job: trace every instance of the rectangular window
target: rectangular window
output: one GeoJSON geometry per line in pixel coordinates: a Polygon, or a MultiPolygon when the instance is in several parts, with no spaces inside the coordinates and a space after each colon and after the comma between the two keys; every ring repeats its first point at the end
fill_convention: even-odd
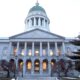
{"type": "Polygon", "coordinates": [[[28,56],[32,56],[32,49],[28,49],[28,56]]]}
{"type": "Polygon", "coordinates": [[[50,50],[50,56],[53,56],[54,54],[53,50],[51,48],[50,50]]]}
{"type": "Polygon", "coordinates": [[[39,56],[39,49],[35,49],[35,56],[39,56]]]}
{"type": "Polygon", "coordinates": [[[46,54],[46,49],[43,49],[43,53],[42,51],[44,57],[46,54]]]}

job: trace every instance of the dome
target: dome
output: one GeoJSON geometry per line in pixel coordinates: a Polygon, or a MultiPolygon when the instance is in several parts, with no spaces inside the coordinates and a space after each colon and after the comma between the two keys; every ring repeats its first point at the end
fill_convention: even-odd
{"type": "Polygon", "coordinates": [[[29,11],[29,13],[30,13],[34,11],[40,11],[46,13],[44,9],[44,7],[43,9],[40,5],[39,7],[39,3],[36,3],[36,5],[32,7],[29,11]]]}

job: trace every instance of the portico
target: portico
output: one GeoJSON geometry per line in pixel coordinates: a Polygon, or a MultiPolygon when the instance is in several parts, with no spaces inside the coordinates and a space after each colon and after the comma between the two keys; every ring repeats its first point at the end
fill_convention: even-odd
{"type": "MultiPolygon", "coordinates": [[[[39,42],[36,41],[32,42],[26,41],[22,42],[18,41],[18,42],[15,41],[13,42],[14,41],[10,42],[11,54],[13,55],[14,59],[15,60],[16,60],[15,58],[17,55],[17,59],[16,64],[19,64],[17,65],[16,65],[19,70],[19,72],[20,72],[25,75],[26,73],[26,75],[29,74],[27,75],[32,74],[32,75],[35,74],[42,75],[42,74],[46,75],[50,75],[51,71],[51,67],[53,59],[56,61],[57,61],[56,55],[57,56],[62,56],[66,53],[64,53],[65,46],[63,42],[51,42],[47,41],[49,42],[39,41],[41,42],[37,41],[39,42]]],[[[54,65],[54,62],[53,63],[54,65]]]]}

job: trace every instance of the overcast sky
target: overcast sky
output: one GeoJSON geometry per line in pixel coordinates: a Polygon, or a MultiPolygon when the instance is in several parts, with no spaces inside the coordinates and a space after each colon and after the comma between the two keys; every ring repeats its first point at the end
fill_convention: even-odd
{"type": "MultiPolygon", "coordinates": [[[[51,32],[65,37],[76,37],[80,32],[80,0],[39,0],[40,6],[41,6],[45,9],[48,16],[50,20],[50,28],[51,32]]],[[[25,27],[24,21],[27,16],[28,12],[29,12],[30,8],[34,6],[36,2],[36,0],[0,0],[0,37],[8,37],[13,35],[18,34],[24,31],[25,27]]]]}

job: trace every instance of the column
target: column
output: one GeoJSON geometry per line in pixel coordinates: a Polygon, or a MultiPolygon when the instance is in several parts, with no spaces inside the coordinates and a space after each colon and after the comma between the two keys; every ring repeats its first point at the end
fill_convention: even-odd
{"type": "Polygon", "coordinates": [[[40,56],[42,56],[42,42],[40,42],[40,56]]]}
{"type": "Polygon", "coordinates": [[[63,47],[62,55],[65,55],[65,45],[63,41],[62,44],[62,49],[63,47]]]}
{"type": "Polygon", "coordinates": [[[17,42],[17,51],[16,55],[19,55],[19,42],[17,42]]]}
{"type": "Polygon", "coordinates": [[[42,59],[40,59],[40,74],[44,73],[43,72],[42,63],[42,59]]]}
{"type": "Polygon", "coordinates": [[[27,42],[25,42],[24,51],[24,55],[26,55],[27,51],[27,42]]]}
{"type": "Polygon", "coordinates": [[[23,76],[25,76],[26,68],[26,62],[27,61],[23,60],[23,76]]]}
{"type": "Polygon", "coordinates": [[[16,71],[18,74],[17,70],[18,72],[18,57],[16,55],[15,59],[16,63],[16,71]]]}
{"type": "Polygon", "coordinates": [[[31,73],[34,74],[34,60],[32,60],[32,68],[31,73]]]}
{"type": "Polygon", "coordinates": [[[47,42],[48,50],[48,56],[50,56],[50,46],[49,42],[47,42]]]}
{"type": "Polygon", "coordinates": [[[41,26],[41,18],[39,16],[38,25],[41,26]]]}
{"type": "Polygon", "coordinates": [[[34,42],[32,42],[32,56],[34,56],[34,42]]]}
{"type": "Polygon", "coordinates": [[[45,28],[45,17],[44,20],[44,25],[43,25],[45,28]]]}
{"type": "Polygon", "coordinates": [[[13,54],[12,49],[12,42],[10,42],[9,45],[9,53],[12,54],[13,54]]]}
{"type": "Polygon", "coordinates": [[[52,61],[48,60],[48,70],[50,77],[51,75],[51,62],[52,61]]]}
{"type": "Polygon", "coordinates": [[[58,51],[57,42],[55,42],[55,53],[57,57],[58,55],[58,51]]]}
{"type": "Polygon", "coordinates": [[[36,18],[34,16],[34,26],[36,26],[36,18]]]}

